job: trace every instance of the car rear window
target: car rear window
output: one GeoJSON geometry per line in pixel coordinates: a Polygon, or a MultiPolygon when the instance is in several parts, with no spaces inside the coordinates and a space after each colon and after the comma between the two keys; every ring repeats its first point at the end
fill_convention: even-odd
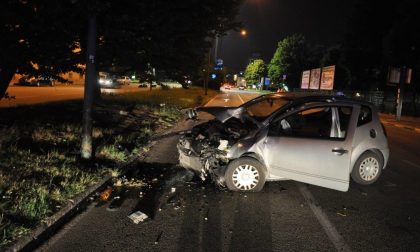
{"type": "Polygon", "coordinates": [[[357,125],[358,127],[366,124],[372,121],[372,109],[367,106],[362,106],[359,114],[358,121],[357,125]]]}

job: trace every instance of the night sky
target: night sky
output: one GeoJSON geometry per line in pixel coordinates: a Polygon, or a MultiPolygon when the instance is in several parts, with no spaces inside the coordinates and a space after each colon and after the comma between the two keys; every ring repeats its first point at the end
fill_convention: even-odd
{"type": "Polygon", "coordinates": [[[253,53],[259,53],[268,64],[277,46],[277,42],[289,35],[296,33],[300,33],[304,35],[310,43],[317,44],[331,45],[342,41],[345,33],[355,0],[246,0],[241,7],[237,20],[241,21],[248,33],[247,37],[241,37],[238,32],[230,32],[227,36],[223,37],[219,53],[224,60],[224,64],[229,69],[235,71],[241,71],[246,67],[248,60],[253,53]]]}

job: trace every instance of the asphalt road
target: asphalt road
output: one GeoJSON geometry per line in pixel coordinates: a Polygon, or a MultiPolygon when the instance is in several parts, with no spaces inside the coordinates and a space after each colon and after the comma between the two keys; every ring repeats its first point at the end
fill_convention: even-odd
{"type": "MultiPolygon", "coordinates": [[[[420,169],[420,133],[403,127],[397,127],[386,123],[391,151],[391,155],[388,166],[378,181],[372,186],[361,186],[351,182],[349,192],[340,192],[290,181],[268,182],[261,193],[237,193],[220,191],[211,184],[202,184],[195,180],[189,181],[187,172],[175,167],[178,161],[176,148],[177,134],[161,138],[150,151],[145,159],[138,163],[132,177],[137,177],[149,182],[150,188],[140,193],[139,189],[132,189],[124,195],[121,207],[115,211],[107,211],[111,203],[99,204],[95,201],[37,250],[44,251],[332,251],[336,250],[351,251],[420,251],[420,245],[420,169]],[[127,216],[138,210],[147,213],[151,218],[147,221],[135,225],[127,216]]],[[[238,103],[251,98],[247,95],[230,93],[229,96],[222,95],[212,101],[214,104],[227,103],[238,103]],[[233,100],[225,102],[225,98],[233,100]]],[[[191,127],[194,122],[189,121],[179,124],[175,131],[191,127]]],[[[206,116],[202,114],[202,120],[208,120],[206,116]]]]}
{"type": "MultiPolygon", "coordinates": [[[[17,86],[11,85],[8,89],[9,96],[15,98],[9,99],[5,98],[0,101],[0,107],[13,107],[21,105],[44,103],[58,101],[71,100],[82,99],[84,94],[84,87],[79,85],[70,86],[62,85],[56,85],[52,87],[43,87],[45,86],[37,87],[21,86],[17,86]]],[[[132,84],[133,85],[123,86],[119,89],[101,89],[101,93],[118,93],[137,92],[142,91],[149,90],[149,88],[138,88],[138,85],[132,84]]]]}

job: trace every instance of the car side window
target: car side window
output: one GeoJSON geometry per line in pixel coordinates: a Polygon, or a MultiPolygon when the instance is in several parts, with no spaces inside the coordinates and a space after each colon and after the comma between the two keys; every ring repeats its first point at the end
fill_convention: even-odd
{"type": "Polygon", "coordinates": [[[277,136],[281,136],[305,138],[326,139],[345,139],[351,115],[352,111],[352,107],[337,107],[324,106],[307,109],[293,114],[277,122],[275,126],[269,128],[272,136],[274,128],[277,128],[277,136]]]}
{"type": "Polygon", "coordinates": [[[372,110],[367,106],[361,106],[361,107],[358,119],[357,126],[358,127],[366,124],[372,121],[372,110]]]}

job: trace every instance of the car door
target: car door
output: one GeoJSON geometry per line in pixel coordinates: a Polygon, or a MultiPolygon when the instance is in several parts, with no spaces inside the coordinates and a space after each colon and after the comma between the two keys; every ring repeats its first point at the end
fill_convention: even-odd
{"type": "Polygon", "coordinates": [[[264,158],[272,175],[341,191],[347,191],[349,186],[349,182],[350,160],[352,148],[352,140],[354,133],[355,127],[354,123],[349,122],[355,121],[354,106],[340,106],[322,105],[320,106],[311,106],[301,109],[282,117],[270,124],[268,134],[265,142],[264,153],[264,158]]]}

